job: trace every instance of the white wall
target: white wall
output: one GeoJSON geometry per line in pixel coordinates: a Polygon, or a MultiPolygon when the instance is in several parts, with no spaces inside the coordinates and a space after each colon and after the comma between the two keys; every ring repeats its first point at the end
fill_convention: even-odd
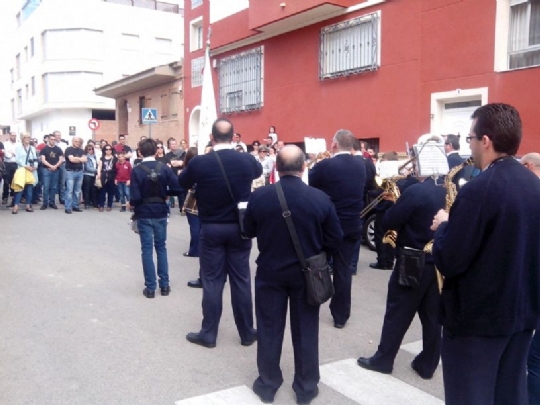
{"type": "Polygon", "coordinates": [[[43,135],[51,133],[54,131],[59,130],[62,134],[62,138],[68,140],[72,138],[69,134],[69,126],[76,126],[76,136],[82,137],[85,141],[92,137],[92,132],[88,127],[88,122],[92,117],[90,109],[63,109],[61,110],[55,110],[46,113],[32,120],[30,130],[32,136],[42,140],[43,135]]]}
{"type": "Polygon", "coordinates": [[[249,0],[210,0],[210,24],[214,23],[248,8],[249,8],[249,0]]]}

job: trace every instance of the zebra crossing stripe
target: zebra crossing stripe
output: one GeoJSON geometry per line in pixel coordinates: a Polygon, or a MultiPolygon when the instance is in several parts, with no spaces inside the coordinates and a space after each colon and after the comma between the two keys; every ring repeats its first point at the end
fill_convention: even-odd
{"type": "Polygon", "coordinates": [[[175,402],[176,405],[251,405],[261,405],[261,402],[259,398],[251,389],[244,385],[199,396],[182,400],[175,402]]]}
{"type": "Polygon", "coordinates": [[[390,375],[388,375],[366,370],[358,366],[355,359],[348,359],[320,366],[321,382],[361,405],[384,405],[388,404],[411,405],[444,405],[443,401],[390,375]]]}

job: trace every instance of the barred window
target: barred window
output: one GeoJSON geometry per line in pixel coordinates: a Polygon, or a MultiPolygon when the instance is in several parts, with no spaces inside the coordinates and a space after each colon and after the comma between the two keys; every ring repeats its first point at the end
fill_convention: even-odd
{"type": "Polygon", "coordinates": [[[320,71],[319,76],[320,80],[335,78],[378,69],[380,65],[379,58],[379,25],[380,17],[379,13],[374,13],[362,16],[325,27],[320,31],[320,71]]]}
{"type": "Polygon", "coordinates": [[[191,64],[191,87],[197,87],[202,86],[203,76],[204,61],[204,57],[200,57],[198,58],[192,59],[191,64]]]}
{"type": "Polygon", "coordinates": [[[203,1],[204,0],[191,0],[191,8],[193,9],[202,5],[203,1]]]}
{"type": "Polygon", "coordinates": [[[263,48],[260,47],[220,60],[219,65],[219,86],[220,108],[220,113],[231,113],[241,111],[248,111],[262,108],[263,102],[263,48]]]}
{"type": "Polygon", "coordinates": [[[509,57],[509,68],[513,69],[526,67],[540,65],[540,0],[510,0],[510,16],[509,57]]]}

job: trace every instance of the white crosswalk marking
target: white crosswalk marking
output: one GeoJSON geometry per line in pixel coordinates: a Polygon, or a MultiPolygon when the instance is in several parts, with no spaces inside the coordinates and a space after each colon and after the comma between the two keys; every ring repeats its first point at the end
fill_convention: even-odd
{"type": "Polygon", "coordinates": [[[176,405],[260,405],[261,402],[257,395],[249,388],[244,385],[228,389],[199,396],[175,402],[176,405]]]}
{"type": "Polygon", "coordinates": [[[388,404],[411,405],[444,405],[444,402],[439,399],[397,379],[389,375],[382,374],[366,370],[358,366],[355,359],[349,359],[325,365],[320,367],[321,381],[325,384],[361,405],[384,405],[388,404]]]}

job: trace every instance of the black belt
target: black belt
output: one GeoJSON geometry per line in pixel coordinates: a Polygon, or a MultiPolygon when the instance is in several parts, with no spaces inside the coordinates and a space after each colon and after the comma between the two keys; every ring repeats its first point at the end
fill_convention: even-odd
{"type": "Polygon", "coordinates": [[[78,172],[84,170],[82,169],[66,169],[66,171],[73,171],[78,172]]]}

